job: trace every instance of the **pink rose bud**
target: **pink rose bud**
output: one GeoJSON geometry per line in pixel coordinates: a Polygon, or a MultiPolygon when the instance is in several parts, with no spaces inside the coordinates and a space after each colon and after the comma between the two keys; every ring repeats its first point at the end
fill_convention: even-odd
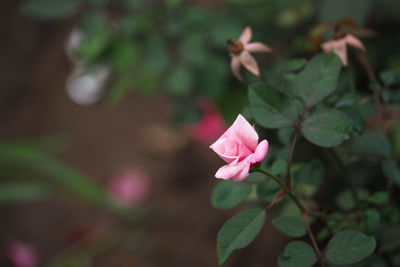
{"type": "Polygon", "coordinates": [[[187,131],[190,136],[199,141],[204,143],[208,143],[214,140],[220,136],[227,128],[225,122],[215,106],[211,102],[204,100],[199,102],[200,109],[204,112],[202,118],[195,124],[188,127],[187,131]]]}
{"type": "Polygon", "coordinates": [[[216,178],[225,179],[232,179],[235,181],[241,181],[245,179],[249,176],[249,171],[251,166],[259,162],[263,161],[267,154],[268,150],[268,141],[264,140],[259,143],[258,142],[259,137],[255,130],[243,116],[239,114],[232,126],[214,143],[209,147],[215,152],[228,164],[220,168],[215,175],[216,178]]]}
{"type": "Polygon", "coordinates": [[[147,197],[149,193],[150,189],[150,181],[146,174],[139,170],[127,170],[112,179],[108,187],[109,191],[111,197],[117,204],[127,206],[133,205],[137,205],[143,202],[147,197]]]}
{"type": "Polygon", "coordinates": [[[37,253],[31,244],[15,240],[10,242],[6,245],[6,249],[7,255],[10,261],[14,267],[33,267],[38,266],[38,257],[37,253]]]}

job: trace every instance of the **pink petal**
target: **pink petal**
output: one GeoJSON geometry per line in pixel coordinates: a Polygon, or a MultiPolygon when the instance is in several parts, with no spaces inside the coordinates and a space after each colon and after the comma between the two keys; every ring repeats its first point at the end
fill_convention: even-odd
{"type": "Polygon", "coordinates": [[[266,156],[268,152],[268,150],[269,144],[267,140],[262,140],[264,141],[260,142],[256,148],[256,149],[250,160],[250,163],[253,164],[260,162],[262,162],[266,156]]]}
{"type": "Polygon", "coordinates": [[[365,48],[364,46],[359,39],[350,34],[348,34],[345,38],[346,43],[348,43],[348,44],[353,46],[365,52],[365,48]]]}
{"type": "Polygon", "coordinates": [[[250,156],[249,157],[239,162],[235,161],[228,165],[223,166],[219,169],[215,175],[216,178],[228,180],[226,179],[233,179],[236,181],[241,181],[247,178],[249,175],[250,164],[249,160],[250,156]]]}
{"type": "Polygon", "coordinates": [[[240,114],[238,116],[232,125],[227,131],[226,133],[230,136],[232,136],[236,137],[241,140],[246,147],[252,152],[254,152],[257,146],[258,140],[258,135],[257,133],[247,120],[240,114]]]}
{"type": "Polygon", "coordinates": [[[260,74],[257,62],[256,61],[252,55],[248,52],[247,51],[243,51],[239,56],[240,63],[248,70],[252,73],[257,76],[261,75],[260,74]]]}
{"type": "Polygon", "coordinates": [[[239,38],[239,41],[241,41],[243,45],[247,44],[250,40],[252,36],[252,31],[250,27],[246,27],[239,38]]]}
{"type": "Polygon", "coordinates": [[[254,42],[245,45],[245,50],[251,52],[270,52],[272,51],[269,47],[262,43],[258,42],[254,42]]]}
{"type": "Polygon", "coordinates": [[[333,50],[333,52],[337,55],[338,55],[342,62],[344,66],[347,66],[348,62],[347,57],[347,47],[345,42],[339,42],[341,43],[337,43],[333,50]]]}
{"type": "Polygon", "coordinates": [[[347,50],[346,43],[344,39],[339,39],[341,40],[335,40],[329,41],[323,44],[322,43],[322,48],[324,51],[325,52],[330,53],[328,52],[333,52],[337,55],[338,55],[341,60],[343,65],[346,66],[347,64],[347,50]]]}
{"type": "Polygon", "coordinates": [[[243,78],[241,74],[240,73],[240,61],[238,57],[236,56],[232,56],[231,65],[231,70],[233,74],[238,80],[243,81],[243,78]]]}
{"type": "Polygon", "coordinates": [[[229,164],[236,160],[237,161],[239,160],[239,156],[228,156],[224,155],[225,153],[225,143],[227,142],[228,138],[226,138],[220,137],[217,141],[213,143],[210,147],[219,157],[229,164]]]}
{"type": "Polygon", "coordinates": [[[321,46],[324,52],[328,53],[333,51],[333,50],[335,46],[337,41],[330,41],[323,43],[321,46]]]}

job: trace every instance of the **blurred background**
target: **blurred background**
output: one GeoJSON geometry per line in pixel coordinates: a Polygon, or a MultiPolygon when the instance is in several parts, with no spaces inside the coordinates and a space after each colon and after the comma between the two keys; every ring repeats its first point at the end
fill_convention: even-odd
{"type": "MultiPolygon", "coordinates": [[[[228,38],[237,39],[247,25],[253,28],[253,40],[267,43],[274,53],[256,55],[262,71],[272,84],[279,86],[280,80],[273,80],[276,76],[298,70],[309,56],[319,51],[321,42],[330,37],[334,24],[340,21],[362,40],[367,48],[367,56],[378,71],[387,68],[400,69],[400,12],[400,2],[395,0],[191,0],[2,0],[0,12],[0,82],[0,213],[0,266],[217,266],[215,240],[219,228],[235,211],[219,211],[212,207],[209,198],[218,180],[212,177],[222,162],[207,149],[209,144],[219,136],[239,113],[247,114],[247,86],[232,76],[226,42],[228,38]]],[[[272,227],[267,226],[253,244],[233,255],[224,266],[275,266],[276,258],[287,240],[272,227]]],[[[242,70],[247,82],[260,80],[242,70]]],[[[270,132],[259,133],[268,138],[270,132]]]]}

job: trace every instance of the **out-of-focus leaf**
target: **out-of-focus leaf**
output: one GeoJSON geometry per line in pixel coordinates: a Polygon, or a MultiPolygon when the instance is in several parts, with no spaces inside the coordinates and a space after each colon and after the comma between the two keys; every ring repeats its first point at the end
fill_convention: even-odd
{"type": "Polygon", "coordinates": [[[355,191],[356,196],[353,196],[353,193],[349,190],[344,190],[337,196],[336,201],[339,207],[345,210],[349,210],[354,208],[356,204],[354,198],[355,197],[356,197],[361,200],[367,199],[369,195],[367,191],[362,188],[360,188],[355,191]]]}
{"type": "Polygon", "coordinates": [[[294,176],[295,191],[300,194],[310,196],[316,192],[321,184],[323,183],[325,172],[323,163],[319,159],[314,159],[302,166],[300,170],[295,173],[294,176]]]}
{"type": "Polygon", "coordinates": [[[361,113],[357,107],[355,106],[344,106],[338,109],[345,114],[351,122],[356,131],[361,133],[363,130],[365,126],[365,122],[366,123],[361,113]]]}
{"type": "Polygon", "coordinates": [[[378,191],[374,193],[364,200],[372,204],[378,204],[376,205],[383,204],[388,200],[388,193],[385,191],[378,191]]]}
{"type": "Polygon", "coordinates": [[[400,170],[396,162],[392,159],[389,159],[382,162],[382,170],[387,179],[389,179],[391,180],[399,186],[400,186],[400,170]]]}
{"type": "Polygon", "coordinates": [[[302,132],[305,138],[312,143],[319,146],[326,147],[331,147],[336,146],[340,144],[345,140],[349,139],[349,134],[352,128],[351,124],[347,117],[342,113],[336,110],[323,110],[314,113],[307,118],[305,120],[302,124],[302,132]]]}
{"type": "Polygon", "coordinates": [[[354,153],[355,153],[367,156],[373,156],[388,157],[390,154],[391,147],[389,142],[387,138],[382,133],[375,131],[370,132],[366,132],[361,135],[359,139],[355,141],[353,148],[354,153]]]}
{"type": "Polygon", "coordinates": [[[187,66],[182,66],[175,67],[172,71],[172,72],[167,79],[167,84],[166,82],[167,89],[169,93],[175,96],[183,96],[187,95],[190,91],[192,84],[193,80],[192,73],[188,68],[187,66]]]}
{"type": "Polygon", "coordinates": [[[265,221],[266,215],[264,210],[259,208],[252,208],[243,211],[237,214],[231,218],[223,225],[218,234],[217,243],[218,260],[220,264],[224,263],[231,253],[235,250],[245,247],[253,241],[261,230],[263,226],[265,221]]]}
{"type": "Polygon", "coordinates": [[[0,143],[0,166],[11,166],[21,168],[26,168],[39,174],[46,178],[50,179],[57,183],[74,192],[89,200],[102,205],[108,205],[108,200],[105,191],[99,186],[93,182],[87,177],[63,163],[40,151],[35,150],[31,148],[22,146],[17,144],[5,143],[0,143]]]}
{"type": "Polygon", "coordinates": [[[320,22],[324,23],[331,22],[333,23],[343,19],[351,19],[357,23],[357,25],[363,25],[367,17],[372,1],[370,0],[321,0],[319,15],[320,22]]]}
{"type": "Polygon", "coordinates": [[[379,73],[380,80],[381,79],[385,84],[386,85],[392,85],[399,84],[400,82],[400,71],[398,70],[385,70],[379,73]]]}
{"type": "Polygon", "coordinates": [[[124,71],[128,66],[132,66],[138,60],[139,56],[139,48],[132,42],[128,40],[121,40],[113,45],[110,57],[111,66],[117,71],[124,71]]]}
{"type": "Polygon", "coordinates": [[[72,15],[83,2],[82,0],[60,0],[56,1],[52,0],[25,0],[22,4],[20,8],[23,13],[39,18],[46,19],[62,19],[72,15]]]}
{"type": "Polygon", "coordinates": [[[38,183],[18,182],[8,183],[0,184],[0,203],[19,202],[30,201],[34,200],[41,199],[47,196],[49,192],[47,185],[42,184],[38,183]]]}
{"type": "Polygon", "coordinates": [[[378,210],[374,209],[369,209],[364,212],[363,217],[362,229],[368,232],[374,231],[378,226],[380,222],[380,214],[378,210]]]}

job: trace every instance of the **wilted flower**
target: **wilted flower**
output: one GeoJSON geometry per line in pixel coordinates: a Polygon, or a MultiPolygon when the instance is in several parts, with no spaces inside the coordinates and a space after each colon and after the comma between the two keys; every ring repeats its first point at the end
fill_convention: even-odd
{"type": "Polygon", "coordinates": [[[268,141],[264,140],[258,143],[258,134],[245,118],[240,113],[232,126],[214,143],[209,147],[215,152],[224,160],[228,163],[228,164],[220,168],[215,175],[216,178],[227,179],[232,179],[236,181],[241,181],[245,179],[249,176],[249,171],[251,166],[259,162],[263,161],[267,154],[268,150],[268,141]]]}
{"type": "Polygon", "coordinates": [[[148,176],[141,170],[134,169],[130,170],[127,170],[119,174],[110,181],[108,188],[111,198],[118,204],[126,206],[137,205],[143,202],[147,197],[149,193],[150,189],[150,180],[148,176]]]}
{"type": "Polygon", "coordinates": [[[322,48],[326,53],[332,52],[338,55],[344,66],[348,65],[347,52],[347,44],[357,48],[363,51],[365,51],[365,47],[364,46],[359,39],[354,36],[350,34],[340,34],[336,36],[335,36],[333,40],[327,42],[322,44],[322,48]]]}
{"type": "Polygon", "coordinates": [[[240,65],[242,65],[248,70],[255,75],[258,76],[260,75],[259,67],[256,61],[250,52],[269,52],[272,50],[267,46],[259,42],[248,43],[252,36],[252,31],[250,27],[246,27],[245,29],[237,41],[228,40],[229,47],[228,50],[232,58],[231,63],[231,70],[235,77],[242,81],[244,81],[240,73],[240,65]]]}
{"type": "Polygon", "coordinates": [[[204,143],[208,143],[214,140],[220,136],[227,128],[225,122],[219,112],[217,108],[209,101],[204,100],[199,102],[199,106],[203,112],[202,118],[195,124],[188,127],[187,130],[188,134],[195,139],[200,141],[204,143]]]}
{"type": "Polygon", "coordinates": [[[16,267],[33,267],[38,266],[38,257],[37,253],[32,245],[28,243],[19,241],[17,240],[13,240],[6,245],[6,249],[7,255],[11,263],[16,267]]]}

